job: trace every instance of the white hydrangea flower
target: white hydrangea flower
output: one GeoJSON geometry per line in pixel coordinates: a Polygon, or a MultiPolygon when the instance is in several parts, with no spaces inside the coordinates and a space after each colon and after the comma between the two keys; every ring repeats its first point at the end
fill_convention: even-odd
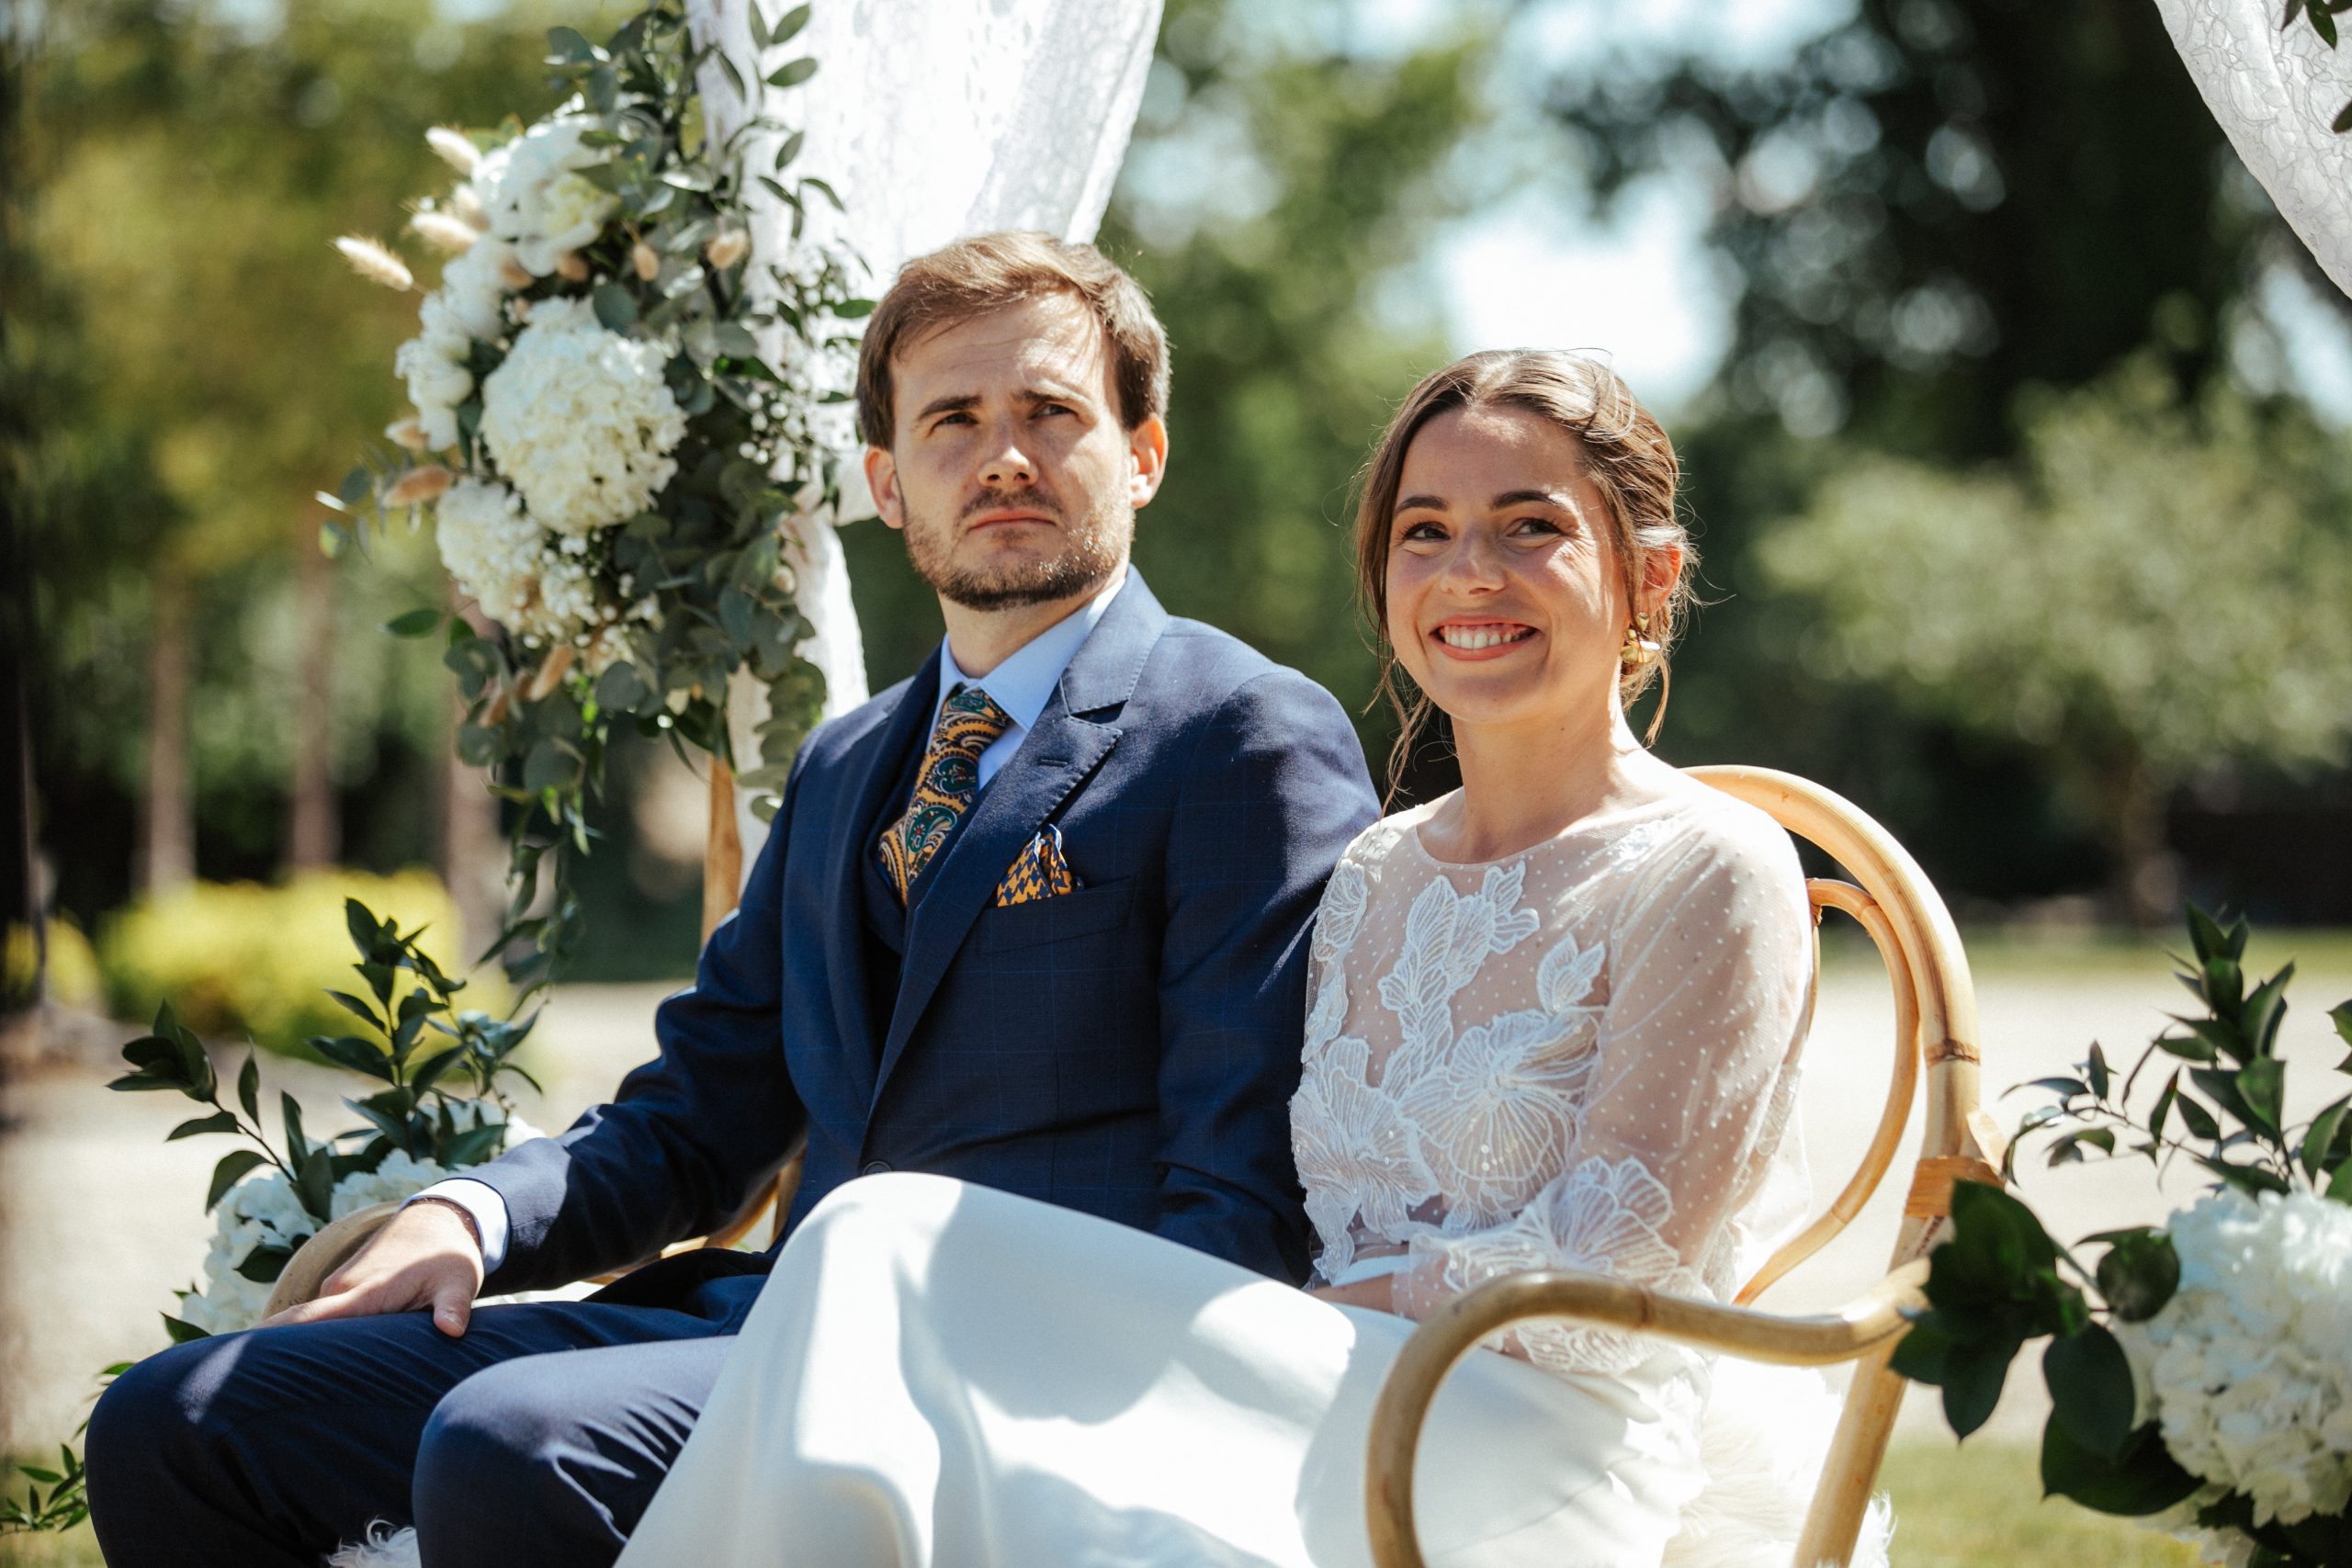
{"type": "Polygon", "coordinates": [[[486,154],[469,181],[488,219],[491,235],[511,246],[515,259],[535,276],[553,273],[562,254],[593,242],[619,204],[616,197],[597,187],[575,171],[604,161],[597,150],[582,145],[582,136],[600,124],[592,115],[559,114],[536,123],[520,137],[486,154]]]}
{"type": "Polygon", "coordinates": [[[506,335],[504,302],[511,288],[502,275],[503,265],[513,257],[511,249],[487,234],[444,265],[438,294],[444,299],[446,308],[472,337],[487,343],[496,343],[506,335]]]}
{"type": "Polygon", "coordinates": [[[257,1247],[273,1246],[293,1250],[319,1226],[302,1207],[285,1175],[273,1167],[235,1185],[215,1209],[216,1225],[202,1268],[203,1288],[182,1298],[178,1317],[209,1333],[233,1332],[261,1320],[272,1286],[246,1279],[235,1270],[257,1247]]]}
{"type": "Polygon", "coordinates": [[[2225,1190],[2173,1216],[2167,1225],[2181,1263],[2180,1287],[2163,1310],[2143,1325],[2117,1325],[2117,1331],[2151,1395],[2166,1447],[2186,1470],[2211,1483],[2251,1496],[2256,1521],[2292,1523],[2341,1511],[2352,1498],[2352,1208],[2306,1192],[2253,1197],[2225,1190]]]}
{"type": "Polygon", "coordinates": [[[625,338],[604,329],[584,299],[547,299],[538,303],[505,360],[484,382],[481,437],[532,515],[559,533],[584,535],[643,511],[677,470],[672,453],[685,434],[686,419],[663,379],[664,350],[656,343],[625,338]]]}
{"type": "Polygon", "coordinates": [[[508,627],[520,629],[538,602],[542,529],[524,512],[520,500],[503,485],[467,477],[459,479],[436,502],[436,539],[443,562],[462,591],[472,595],[486,615],[508,627]]]}
{"type": "Polygon", "coordinates": [[[336,1184],[330,1201],[333,1217],[338,1220],[379,1203],[401,1200],[452,1173],[449,1169],[434,1161],[419,1159],[397,1148],[387,1155],[373,1172],[354,1172],[336,1184]]]}
{"type": "Polygon", "coordinates": [[[467,363],[470,349],[470,334],[443,290],[425,297],[420,310],[421,333],[400,346],[394,367],[403,379],[431,450],[443,450],[457,444],[458,434],[455,409],[467,399],[475,385],[467,363]]]}
{"type": "MultiPolygon", "coordinates": [[[[210,1334],[234,1333],[261,1322],[273,1285],[248,1280],[236,1271],[256,1247],[272,1246],[293,1250],[322,1227],[302,1205],[286,1176],[273,1166],[232,1186],[215,1209],[216,1225],[202,1269],[205,1285],[183,1297],[177,1317],[210,1334]]],[[[330,1197],[331,1216],[338,1220],[378,1203],[401,1200],[453,1173],[450,1168],[393,1149],[373,1171],[352,1173],[334,1185],[330,1197]]],[[[547,1134],[517,1117],[509,1117],[495,1102],[478,1100],[460,1105],[456,1114],[460,1127],[505,1122],[505,1147],[547,1134]]]]}

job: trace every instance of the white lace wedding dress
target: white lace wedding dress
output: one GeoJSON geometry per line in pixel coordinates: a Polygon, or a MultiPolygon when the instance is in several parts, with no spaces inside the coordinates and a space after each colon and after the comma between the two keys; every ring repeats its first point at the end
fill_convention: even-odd
{"type": "MultiPolygon", "coordinates": [[[[1332,1305],[1192,1250],[1108,1222],[941,1179],[897,1174],[852,1182],[818,1207],[785,1250],[701,1422],[621,1560],[625,1568],[1003,1564],[1368,1564],[1362,1498],[1365,1430],[1382,1379],[1412,1326],[1408,1317],[1332,1305]]],[[[1521,855],[1480,866],[1437,862],[1420,845],[1421,810],[1376,823],[1351,848],[1329,886],[1314,935],[1304,1083],[1294,1102],[1294,1142],[1327,1280],[1388,1272],[1408,1315],[1498,1272],[1566,1265],[1722,1298],[1793,1211],[1805,1188],[1789,1124],[1808,976],[1808,911],[1792,845],[1767,818],[1693,783],[1666,799],[1584,824],[1521,855]]],[[[1429,1556],[1444,1565],[1609,1565],[1742,1559],[1685,1528],[1710,1474],[1701,1436],[1710,1373],[1702,1359],[1617,1335],[1550,1325],[1467,1360],[1439,1393],[1424,1439],[1417,1497],[1429,1556]]],[[[1745,1521],[1748,1561],[1786,1562],[1793,1514],[1745,1521]]]]}

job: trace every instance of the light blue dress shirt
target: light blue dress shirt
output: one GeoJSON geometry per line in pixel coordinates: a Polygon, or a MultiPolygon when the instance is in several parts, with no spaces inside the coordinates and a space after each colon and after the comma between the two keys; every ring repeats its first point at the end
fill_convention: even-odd
{"type": "MultiPolygon", "coordinates": [[[[1124,567],[1095,598],[1032,638],[982,678],[963,672],[944,637],[938,652],[940,674],[931,728],[936,727],[938,712],[955,685],[976,686],[986,693],[1012,721],[1010,728],[985,749],[978,761],[978,783],[983,789],[1012,756],[1050,700],[1065,670],[1128,579],[1124,567]]],[[[412,1196],[409,1202],[437,1197],[458,1205],[473,1220],[481,1238],[485,1272],[494,1271],[503,1261],[510,1240],[510,1220],[502,1196],[487,1183],[458,1176],[433,1184],[412,1196]]]]}

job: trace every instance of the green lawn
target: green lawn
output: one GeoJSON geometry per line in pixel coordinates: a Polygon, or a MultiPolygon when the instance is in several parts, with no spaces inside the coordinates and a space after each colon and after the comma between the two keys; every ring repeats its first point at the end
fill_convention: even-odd
{"type": "MultiPolygon", "coordinates": [[[[2191,1550],[2123,1521],[2098,1516],[2063,1501],[2040,1502],[2034,1455],[2025,1449],[1978,1444],[1958,1450],[1925,1443],[1907,1446],[1891,1455],[1882,1477],[1898,1513],[1892,1561],[1895,1568],[2191,1568],[2199,1561],[2191,1550]]],[[[100,1568],[101,1561],[85,1527],[64,1537],[0,1538],[0,1568],[100,1568]]]]}
{"type": "Polygon", "coordinates": [[[2199,1560],[2194,1550],[2132,1523],[2094,1513],[2062,1499],[2041,1500],[2036,1455],[2030,1448],[1977,1443],[1955,1449],[1939,1443],[1914,1443],[1892,1451],[1882,1472],[1882,1484],[1895,1503],[1896,1526],[1891,1556],[1894,1568],[2192,1568],[2199,1560]]]}

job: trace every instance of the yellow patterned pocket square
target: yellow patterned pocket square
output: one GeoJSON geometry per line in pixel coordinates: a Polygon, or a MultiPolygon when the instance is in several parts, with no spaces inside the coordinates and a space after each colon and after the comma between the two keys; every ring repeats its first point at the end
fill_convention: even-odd
{"type": "Polygon", "coordinates": [[[1059,827],[1051,825],[1035,836],[1010,868],[999,886],[994,901],[998,907],[1019,905],[1074,892],[1081,886],[1067,863],[1059,827]]]}

